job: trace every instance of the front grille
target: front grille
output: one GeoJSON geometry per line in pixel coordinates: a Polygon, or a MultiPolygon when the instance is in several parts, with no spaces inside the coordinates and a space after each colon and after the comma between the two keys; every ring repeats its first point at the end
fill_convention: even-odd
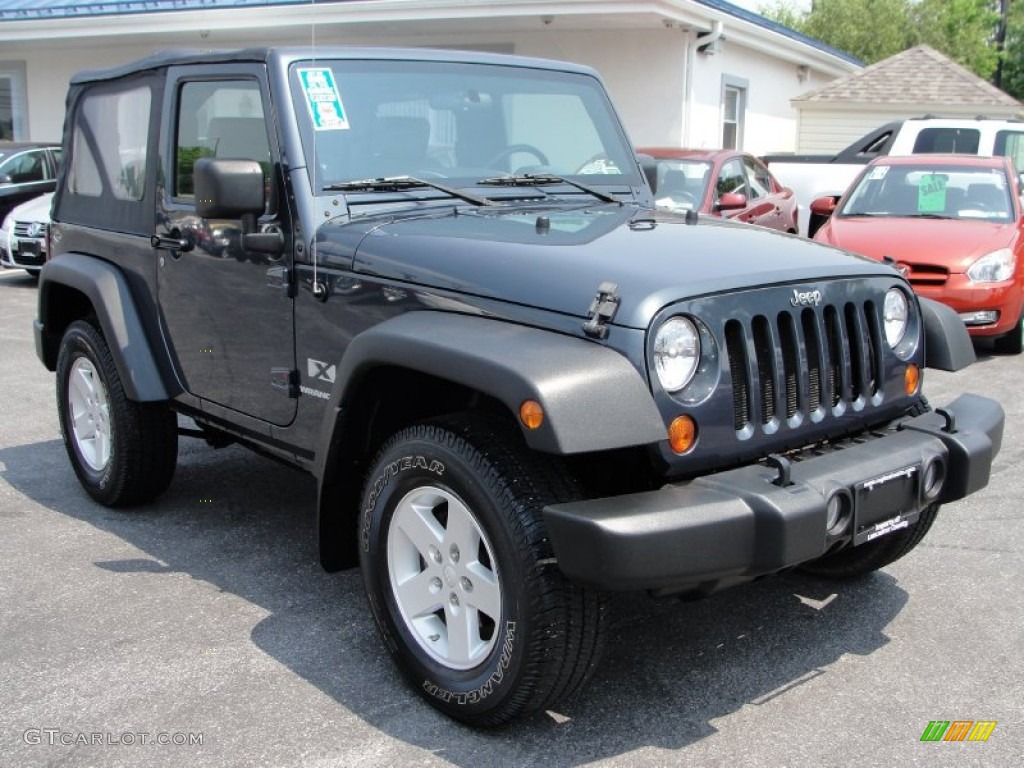
{"type": "Polygon", "coordinates": [[[906,265],[910,268],[906,275],[912,285],[944,285],[947,281],[949,276],[949,272],[947,268],[942,266],[922,264],[906,265]]]}
{"type": "MultiPolygon", "coordinates": [[[[20,238],[26,238],[30,237],[28,232],[30,225],[35,222],[19,221],[15,221],[13,228],[14,235],[20,238]]],[[[35,236],[40,238],[40,235],[35,236]]]]}
{"type": "Polygon", "coordinates": [[[756,314],[747,320],[731,319],[726,322],[724,334],[733,389],[733,425],[738,432],[750,425],[767,425],[779,422],[801,421],[828,408],[835,410],[842,404],[861,404],[878,394],[882,379],[881,331],[875,304],[871,300],[783,310],[774,316],[756,314]]]}

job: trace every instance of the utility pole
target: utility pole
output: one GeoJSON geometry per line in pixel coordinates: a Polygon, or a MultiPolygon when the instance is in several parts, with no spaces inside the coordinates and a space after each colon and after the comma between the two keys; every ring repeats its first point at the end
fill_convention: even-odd
{"type": "Polygon", "coordinates": [[[993,83],[997,88],[1001,88],[1003,70],[1005,42],[1010,0],[999,0],[999,8],[1000,18],[996,33],[996,49],[998,56],[997,66],[993,78],[993,83]]]}

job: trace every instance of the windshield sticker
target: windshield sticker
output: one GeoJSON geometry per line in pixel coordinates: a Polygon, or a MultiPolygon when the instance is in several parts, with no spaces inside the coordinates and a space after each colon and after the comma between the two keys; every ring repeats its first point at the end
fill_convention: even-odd
{"type": "Polygon", "coordinates": [[[947,176],[940,174],[928,174],[921,177],[918,189],[918,212],[925,213],[943,212],[946,207],[946,194],[947,176]]]}
{"type": "Polygon", "coordinates": [[[621,174],[620,170],[614,162],[604,156],[591,159],[576,172],[580,175],[609,174],[621,174]]]}
{"type": "Polygon", "coordinates": [[[880,180],[885,178],[889,170],[889,166],[878,166],[872,169],[868,176],[868,180],[880,180]]]}
{"type": "Polygon", "coordinates": [[[318,131],[331,130],[348,130],[350,126],[334,78],[332,70],[328,68],[298,69],[301,85],[313,123],[314,129],[318,131]]]}

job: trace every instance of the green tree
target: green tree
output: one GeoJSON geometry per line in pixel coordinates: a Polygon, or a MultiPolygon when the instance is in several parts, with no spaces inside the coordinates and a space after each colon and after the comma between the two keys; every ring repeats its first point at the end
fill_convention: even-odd
{"type": "Polygon", "coordinates": [[[1011,95],[1020,100],[1024,100],[1024,4],[1020,0],[1009,3],[1009,10],[1003,58],[1002,77],[1000,87],[1011,95]]]}
{"type": "Polygon", "coordinates": [[[773,5],[761,8],[761,13],[767,17],[865,61],[870,64],[905,50],[915,43],[911,22],[911,4],[909,0],[814,0],[810,11],[804,12],[787,0],[776,0],[773,5]]]}
{"type": "Polygon", "coordinates": [[[921,0],[911,7],[911,22],[918,34],[918,41],[929,45],[983,78],[990,79],[995,71],[999,56],[995,40],[1000,18],[997,4],[987,0],[921,0]]]}
{"type": "Polygon", "coordinates": [[[813,0],[811,11],[802,11],[787,0],[776,0],[775,4],[761,9],[765,16],[859,58],[870,64],[922,43],[928,44],[982,77],[991,78],[1000,57],[995,42],[999,18],[999,0],[813,0]]]}

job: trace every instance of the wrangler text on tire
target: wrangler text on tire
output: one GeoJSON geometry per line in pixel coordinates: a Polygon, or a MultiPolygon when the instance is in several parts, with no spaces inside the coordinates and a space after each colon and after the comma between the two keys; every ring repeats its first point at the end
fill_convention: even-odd
{"type": "Polygon", "coordinates": [[[496,725],[549,706],[581,685],[594,667],[600,650],[605,609],[604,596],[568,583],[558,570],[540,517],[545,504],[573,497],[574,487],[548,456],[543,461],[528,452],[519,434],[496,421],[467,415],[405,428],[390,439],[375,459],[362,497],[359,533],[362,571],[372,612],[390,652],[410,682],[431,704],[451,716],[476,725],[496,725]]]}

